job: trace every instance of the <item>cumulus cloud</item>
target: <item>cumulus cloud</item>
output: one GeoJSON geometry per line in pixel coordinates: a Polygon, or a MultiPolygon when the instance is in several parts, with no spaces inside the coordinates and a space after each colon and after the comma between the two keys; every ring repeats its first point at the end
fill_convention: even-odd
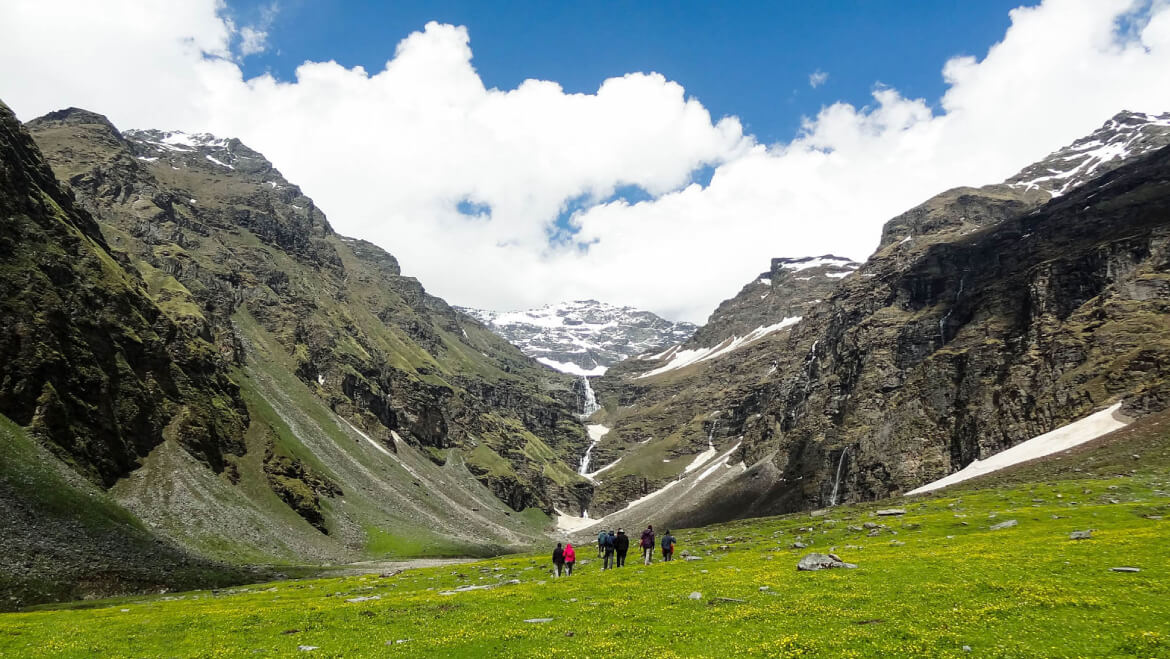
{"type": "Polygon", "coordinates": [[[262,152],[318,202],[339,232],[370,239],[389,250],[432,291],[458,304],[508,309],[584,296],[636,305],[676,318],[699,320],[768,264],[769,258],[831,252],[862,259],[875,247],[882,222],[949,186],[994,182],[1094,128],[1120,109],[1170,111],[1170,7],[1122,0],[1048,0],[1039,7],[1013,10],[1009,31],[981,58],[964,57],[938,64],[949,89],[936,106],[880,86],[864,108],[838,102],[824,107],[788,144],[758,144],[733,117],[715,118],[678,83],[653,73],[627,73],[607,80],[592,94],[569,94],[553,81],[529,80],[510,90],[487,89],[474,68],[466,29],[432,23],[403,40],[379,72],[327,62],[306,62],[289,82],[267,76],[245,79],[232,58],[233,29],[215,0],[83,3],[12,0],[0,8],[0,94],[25,119],[62,106],[77,105],[107,114],[120,127],[183,128],[239,137],[262,152]],[[650,198],[635,204],[614,195],[632,185],[650,198]],[[715,168],[708,185],[691,183],[698,169],[715,168]]]}
{"type": "Polygon", "coordinates": [[[239,48],[241,56],[247,56],[264,52],[268,47],[267,39],[268,35],[266,31],[260,30],[250,26],[245,26],[239,30],[240,40],[239,48]]]}
{"type": "MultiPolygon", "coordinates": [[[[269,4],[261,6],[258,10],[257,21],[253,24],[246,25],[239,29],[238,34],[239,38],[238,51],[240,59],[248,56],[265,52],[269,47],[268,39],[269,31],[279,11],[279,4],[275,1],[269,4]]],[[[226,19],[230,25],[232,19],[226,19]]]]}
{"type": "Polygon", "coordinates": [[[818,69],[809,75],[809,86],[815,89],[828,81],[829,74],[818,69]]]}

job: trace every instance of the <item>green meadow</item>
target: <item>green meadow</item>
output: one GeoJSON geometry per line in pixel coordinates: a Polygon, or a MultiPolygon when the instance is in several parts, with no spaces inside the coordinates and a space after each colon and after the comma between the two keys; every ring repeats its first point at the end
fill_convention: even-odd
{"type": "Polygon", "coordinates": [[[292,580],[223,589],[49,605],[0,616],[0,657],[233,657],[237,656],[398,657],[518,656],[793,657],[963,656],[1002,657],[1170,656],[1170,436],[1163,414],[1056,457],[1008,469],[925,498],[900,499],[679,531],[677,560],[643,567],[632,552],[625,568],[601,572],[594,547],[580,546],[577,573],[571,578],[552,579],[548,550],[392,574],[292,580]],[[812,551],[835,553],[858,568],[799,572],[799,558],[812,551]],[[904,508],[902,515],[878,515],[879,509],[904,508]],[[1073,531],[1091,531],[1090,539],[1070,539],[1073,531]]]}
{"type": "Polygon", "coordinates": [[[700,558],[641,566],[632,557],[626,568],[603,572],[590,547],[580,548],[582,563],[572,578],[553,579],[545,555],[521,555],[391,575],[275,582],[246,587],[60,605],[0,616],[0,655],[17,657],[432,656],[488,656],[574,657],[647,652],[659,657],[720,656],[1170,656],[1170,528],[1166,520],[1169,483],[1157,473],[1112,479],[1076,479],[959,493],[906,502],[904,516],[876,516],[877,505],[839,507],[816,517],[806,514],[746,521],[677,532],[680,549],[700,558]],[[804,553],[831,550],[859,568],[798,573],[796,563],[804,553]],[[1077,530],[1093,530],[1088,541],[1068,538],[1077,530]],[[999,531],[989,527],[1010,519],[1018,524],[999,531]],[[1138,567],[1141,572],[1114,572],[1113,567],[1138,567]]]}

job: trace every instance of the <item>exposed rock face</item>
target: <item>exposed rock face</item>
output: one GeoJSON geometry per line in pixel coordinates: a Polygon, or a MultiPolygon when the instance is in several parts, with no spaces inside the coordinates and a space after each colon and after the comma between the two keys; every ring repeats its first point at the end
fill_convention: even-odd
{"type": "MultiPolygon", "coordinates": [[[[1125,112],[1102,129],[1128,145],[1126,160],[1070,158],[1060,153],[1085,149],[1083,140],[1047,160],[1100,175],[1070,189],[1023,174],[1003,185],[949,190],[887,223],[880,248],[866,263],[803,309],[800,322],[716,356],[666,371],[661,366],[683,351],[620,363],[594,385],[612,416],[612,431],[594,452],[600,463],[623,455],[610,480],[597,483],[597,495],[612,509],[640,494],[618,484],[638,474],[651,477],[651,487],[669,482],[711,438],[718,451],[733,445],[749,469],[689,513],[660,523],[699,524],[737,516],[778,513],[900,493],[1124,398],[1128,414],[1138,415],[1170,404],[1170,227],[1169,150],[1148,151],[1170,140],[1170,120],[1147,117],[1139,126],[1125,112]]],[[[765,294],[758,282],[721,307],[733,309],[765,294]]]]}
{"type": "Polygon", "coordinates": [[[853,273],[861,265],[843,257],[826,255],[817,257],[789,258],[773,258],[770,269],[744,286],[736,296],[721,303],[707,321],[682,348],[692,348],[714,346],[723,341],[748,335],[755,329],[775,324],[787,318],[800,318],[830,294],[840,279],[853,273]]]}
{"type": "Polygon", "coordinates": [[[215,564],[163,538],[113,503],[102,490],[135,470],[162,444],[170,444],[214,479],[223,477],[234,459],[244,452],[243,434],[249,419],[238,389],[211,343],[187,333],[159,308],[134,270],[125,268],[125,256],[111,249],[94,220],[58,182],[35,144],[7,106],[0,102],[0,364],[0,540],[0,611],[51,600],[112,595],[138,589],[205,587],[265,576],[215,564]]]}
{"type": "Polygon", "coordinates": [[[1164,184],[1170,152],[1163,150],[1093,181],[1037,209],[963,237],[917,250],[894,246],[878,252],[853,281],[846,280],[825,307],[792,332],[786,349],[804,357],[804,364],[770,386],[764,404],[751,404],[761,417],[744,429],[747,460],[771,458],[793,484],[772,489],[780,510],[824,504],[846,448],[842,486],[848,499],[874,498],[906,490],[1092,412],[1120,398],[1134,415],[1168,404],[1170,279],[1166,257],[1170,232],[1165,215],[1170,193],[1164,184]]]}
{"type": "Polygon", "coordinates": [[[684,341],[694,333],[696,327],[690,323],[668,321],[648,312],[628,307],[618,307],[593,300],[562,303],[518,312],[499,312],[471,309],[461,309],[519,348],[527,355],[557,370],[577,375],[600,375],[611,365],[636,354],[655,352],[666,346],[684,341]]]}
{"type": "Polygon", "coordinates": [[[93,482],[107,487],[138,466],[139,461],[168,436],[217,472],[223,469],[227,455],[243,453],[242,434],[248,418],[237,390],[212,345],[200,337],[186,334],[149,296],[136,272],[124,270],[121,256],[111,250],[92,217],[59,184],[27,132],[4,104],[0,104],[0,270],[0,360],[5,366],[0,385],[0,412],[48,442],[55,453],[93,482]]]}

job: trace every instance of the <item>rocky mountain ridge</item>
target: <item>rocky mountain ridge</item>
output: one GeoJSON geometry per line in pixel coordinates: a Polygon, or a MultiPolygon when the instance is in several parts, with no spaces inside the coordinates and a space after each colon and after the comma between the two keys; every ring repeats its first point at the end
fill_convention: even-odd
{"type": "Polygon", "coordinates": [[[594,300],[580,300],[549,305],[529,310],[509,312],[499,312],[465,308],[459,309],[474,317],[529,356],[552,368],[565,373],[582,376],[601,375],[613,364],[637,354],[656,351],[671,344],[685,341],[697,329],[690,323],[668,321],[652,313],[629,307],[621,307],[594,300]]]}
{"type": "MultiPolygon", "coordinates": [[[[886,223],[878,252],[804,306],[799,320],[739,345],[725,337],[743,333],[700,329],[695,340],[719,348],[714,358],[696,359],[682,348],[620,362],[594,384],[604,408],[595,418],[610,430],[593,452],[598,462],[618,464],[597,479],[591,510],[610,513],[675,481],[694,481],[693,462],[703,459],[725,482],[713,492],[699,486],[688,502],[672,502],[671,524],[698,524],[736,516],[775,513],[897,494],[961,468],[966,464],[1122,399],[1129,414],[1137,415],[1166,406],[1165,340],[1169,321],[1165,170],[1170,130],[1162,118],[1121,113],[1093,135],[1046,159],[1045,170],[1064,162],[1071,179],[1089,170],[1096,175],[1077,187],[1035,180],[1036,165],[1002,185],[948,190],[886,223]],[[1070,158],[1096,142],[1129,144],[1123,157],[1070,158]],[[729,451],[723,465],[711,462],[729,451]]],[[[766,303],[764,282],[756,279],[720,308],[757,323],[776,319],[750,303],[766,303]]],[[[635,512],[622,512],[623,523],[641,522],[635,512]]]]}

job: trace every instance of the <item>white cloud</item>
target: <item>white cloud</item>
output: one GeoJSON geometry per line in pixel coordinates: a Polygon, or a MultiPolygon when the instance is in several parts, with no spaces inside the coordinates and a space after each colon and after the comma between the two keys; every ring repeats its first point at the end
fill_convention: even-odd
{"type": "Polygon", "coordinates": [[[174,127],[237,136],[261,151],[318,202],[339,232],[371,239],[395,254],[430,290],[456,303],[508,309],[586,296],[648,308],[673,317],[700,320],[775,257],[833,252],[861,259],[874,248],[883,221],[949,186],[994,182],[1090,130],[1119,110],[1170,111],[1170,9],[1161,2],[1127,18],[1123,37],[1114,20],[1143,5],[1120,0],[1049,0],[1039,7],[1012,11],[1009,31],[982,59],[960,58],[939,64],[949,88],[936,109],[889,88],[876,88],[871,105],[860,108],[841,103],[826,106],[791,143],[765,146],[746,136],[736,118],[712,119],[700,102],[660,75],[635,73],[609,79],[594,94],[567,94],[554,82],[530,80],[511,90],[487,89],[473,68],[466,29],[433,24],[403,40],[381,72],[308,61],[288,83],[267,76],[244,80],[230,50],[234,32],[214,0],[146,3],[115,0],[103,3],[10,0],[0,7],[0,94],[25,119],[71,104],[103,112],[121,127],[174,127]],[[547,241],[553,219],[575,199],[604,200],[623,185],[639,185],[655,197],[638,205],[617,201],[592,206],[572,217],[584,248],[547,241]],[[709,186],[687,185],[696,167],[717,166],[709,186]],[[466,217],[455,210],[461,200],[490,207],[490,215],[466,217]]]}
{"type": "Polygon", "coordinates": [[[264,52],[268,47],[267,39],[268,35],[266,31],[260,30],[250,26],[245,26],[239,30],[240,40],[239,48],[241,56],[247,56],[264,52]]]}
{"type": "Polygon", "coordinates": [[[818,69],[818,70],[809,75],[809,86],[815,89],[828,81],[829,74],[818,69]]]}
{"type": "MultiPolygon", "coordinates": [[[[265,52],[269,47],[268,38],[270,30],[279,12],[279,3],[274,1],[269,4],[259,7],[257,13],[257,20],[254,24],[246,25],[238,30],[239,41],[238,48],[240,60],[248,56],[265,52]]],[[[231,19],[226,19],[231,24],[231,19]]]]}

